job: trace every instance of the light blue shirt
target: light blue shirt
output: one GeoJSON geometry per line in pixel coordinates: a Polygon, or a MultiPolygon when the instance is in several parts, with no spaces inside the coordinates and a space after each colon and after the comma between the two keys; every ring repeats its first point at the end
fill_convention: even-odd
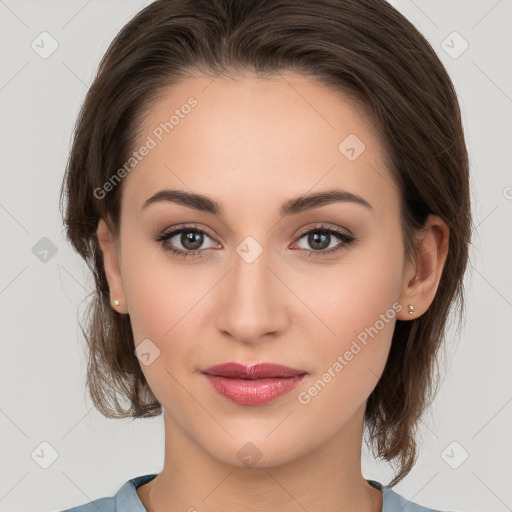
{"type": "MultiPolygon", "coordinates": [[[[106,497],[98,499],[86,504],[62,511],[60,512],[147,512],[139,498],[136,492],[137,488],[153,479],[158,474],[147,474],[130,479],[125,483],[113,497],[106,497]]],[[[378,482],[373,480],[367,480],[369,484],[383,491],[383,506],[380,512],[443,512],[441,511],[421,506],[406,499],[395,492],[391,487],[385,486],[378,482]]]]}

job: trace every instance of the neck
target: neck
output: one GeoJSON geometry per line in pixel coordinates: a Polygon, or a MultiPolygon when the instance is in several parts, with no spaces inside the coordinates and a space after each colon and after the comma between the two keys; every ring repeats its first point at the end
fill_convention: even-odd
{"type": "Polygon", "coordinates": [[[380,512],[382,505],[382,493],[368,484],[361,474],[362,409],[345,426],[325,443],[286,462],[266,467],[242,467],[224,462],[206,451],[180,429],[168,415],[164,415],[166,446],[163,470],[151,481],[137,489],[137,494],[148,512],[194,511],[223,512],[228,509],[256,512],[274,510],[289,512],[321,510],[380,512]]]}

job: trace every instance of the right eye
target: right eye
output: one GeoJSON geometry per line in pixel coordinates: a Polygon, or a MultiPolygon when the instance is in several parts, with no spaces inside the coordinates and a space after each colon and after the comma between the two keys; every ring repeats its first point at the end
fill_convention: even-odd
{"type": "Polygon", "coordinates": [[[205,243],[205,237],[212,239],[211,235],[206,231],[199,229],[194,226],[185,226],[162,233],[155,241],[159,242],[164,250],[180,257],[195,257],[201,253],[209,254],[211,247],[203,249],[198,249],[205,243]]]}

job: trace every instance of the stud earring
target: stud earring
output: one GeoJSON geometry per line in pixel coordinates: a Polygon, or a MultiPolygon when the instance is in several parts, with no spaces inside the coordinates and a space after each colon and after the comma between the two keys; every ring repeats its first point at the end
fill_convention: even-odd
{"type": "Polygon", "coordinates": [[[413,315],[413,313],[415,310],[414,306],[411,304],[409,304],[408,307],[409,311],[409,315],[413,315]]]}
{"type": "Polygon", "coordinates": [[[119,301],[116,299],[111,302],[116,306],[120,305],[119,304],[119,301]]]}

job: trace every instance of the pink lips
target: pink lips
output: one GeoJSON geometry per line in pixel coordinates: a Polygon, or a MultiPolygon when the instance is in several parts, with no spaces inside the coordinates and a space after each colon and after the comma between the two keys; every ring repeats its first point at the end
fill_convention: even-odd
{"type": "Polygon", "coordinates": [[[286,393],[290,392],[305,376],[308,372],[276,364],[265,363],[248,366],[236,363],[226,363],[213,366],[202,371],[214,389],[227,398],[237,403],[248,405],[259,405],[267,403],[286,393]]]}

